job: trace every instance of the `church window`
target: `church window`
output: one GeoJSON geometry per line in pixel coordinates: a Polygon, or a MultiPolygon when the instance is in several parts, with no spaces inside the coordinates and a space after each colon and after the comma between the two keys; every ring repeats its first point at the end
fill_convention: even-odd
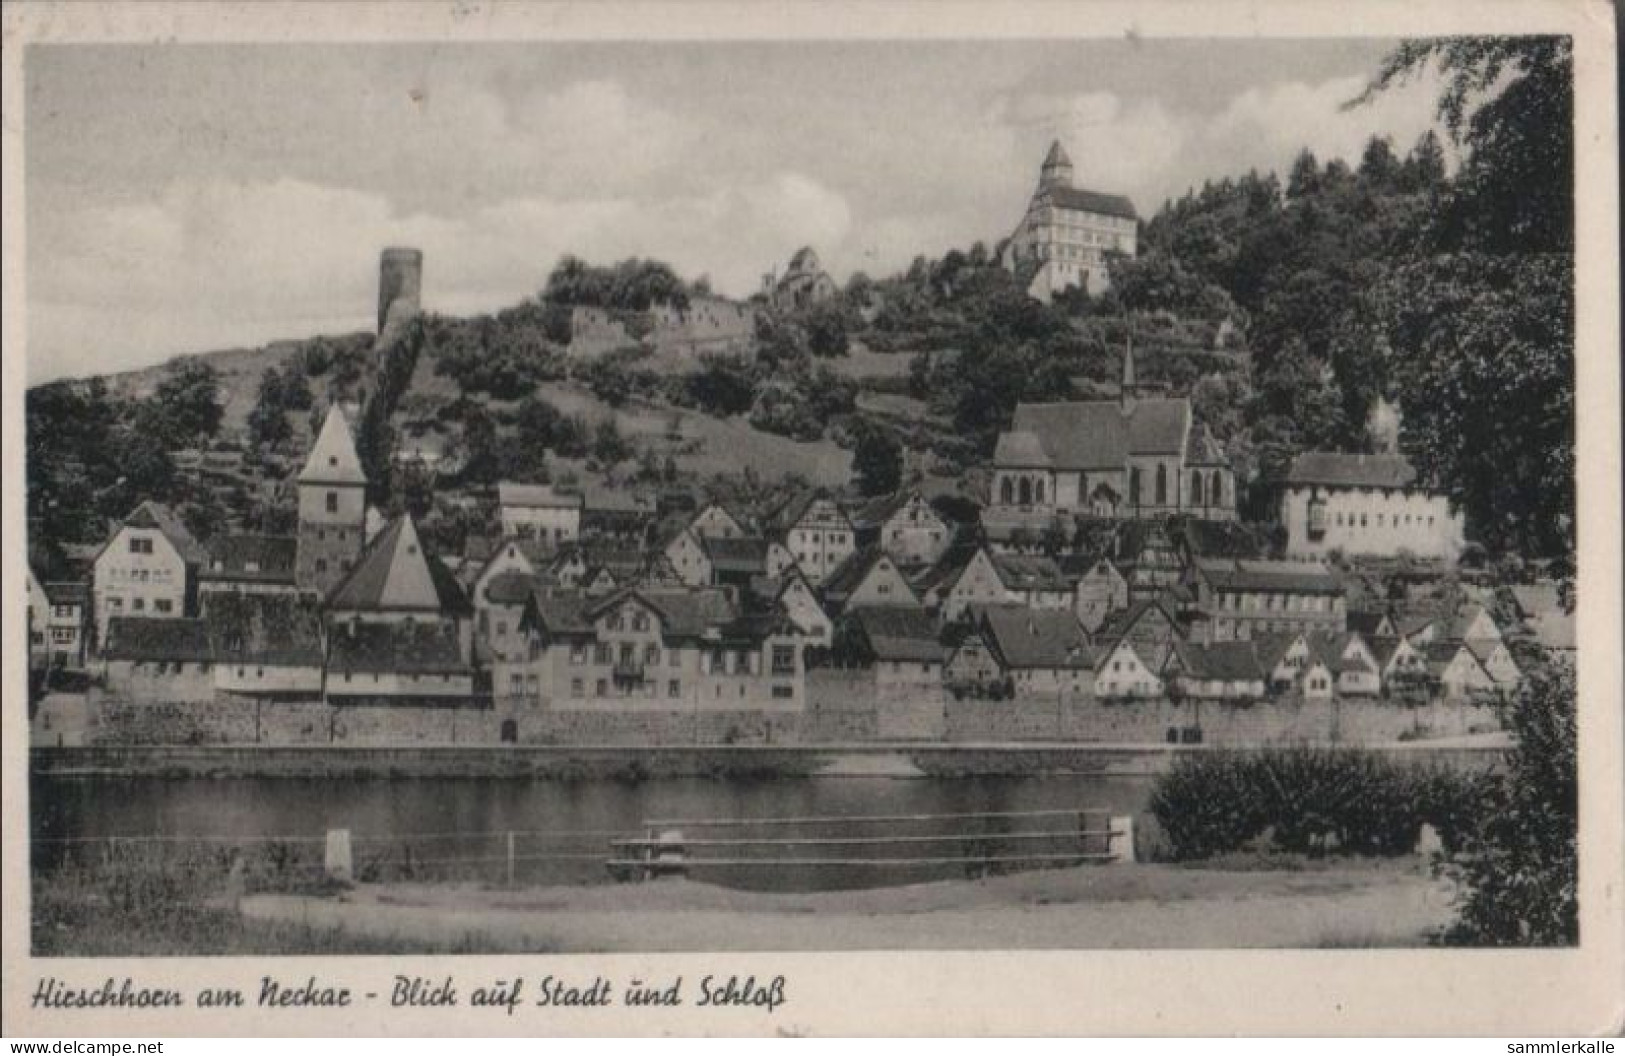
{"type": "Polygon", "coordinates": [[[1192,484],[1192,501],[1193,505],[1203,505],[1203,495],[1202,478],[1200,472],[1192,474],[1191,482],[1192,484]]]}
{"type": "Polygon", "coordinates": [[[1035,483],[1035,493],[1036,501],[1041,504],[1045,501],[1045,485],[1044,481],[1040,479],[1035,483]]]}
{"type": "Polygon", "coordinates": [[[1032,490],[1031,481],[1027,478],[1022,478],[1020,482],[1018,491],[1020,505],[1025,506],[1032,504],[1032,490]]]}
{"type": "Polygon", "coordinates": [[[1136,506],[1140,505],[1141,483],[1141,472],[1139,468],[1132,468],[1130,475],[1130,504],[1136,506]]]}
{"type": "Polygon", "coordinates": [[[1155,502],[1159,507],[1167,504],[1167,476],[1165,464],[1158,464],[1156,472],[1155,485],[1155,502]]]}

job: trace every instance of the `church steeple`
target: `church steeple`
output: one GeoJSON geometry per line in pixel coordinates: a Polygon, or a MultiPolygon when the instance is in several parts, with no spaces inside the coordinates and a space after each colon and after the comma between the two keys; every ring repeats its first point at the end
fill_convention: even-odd
{"type": "Polygon", "coordinates": [[[1132,339],[1132,330],[1127,335],[1122,365],[1122,373],[1120,387],[1120,405],[1126,411],[1132,408],[1137,386],[1135,375],[1134,353],[1132,339]]]}
{"type": "Polygon", "coordinates": [[[1073,171],[1072,163],[1058,139],[1054,141],[1041,167],[1040,187],[1063,186],[1068,187],[1072,185],[1073,171]]]}

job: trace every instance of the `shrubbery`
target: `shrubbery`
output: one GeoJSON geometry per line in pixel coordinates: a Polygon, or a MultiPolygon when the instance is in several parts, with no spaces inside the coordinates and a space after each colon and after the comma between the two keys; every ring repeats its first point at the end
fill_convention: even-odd
{"type": "Polygon", "coordinates": [[[1451,771],[1404,766],[1375,753],[1349,749],[1289,748],[1258,751],[1204,753],[1179,759],[1154,787],[1149,807],[1166,834],[1174,858],[1197,859],[1228,853],[1267,835],[1273,848],[1290,852],[1395,855],[1412,851],[1423,823],[1433,824],[1448,847],[1456,846],[1473,823],[1480,779],[1451,771]]]}

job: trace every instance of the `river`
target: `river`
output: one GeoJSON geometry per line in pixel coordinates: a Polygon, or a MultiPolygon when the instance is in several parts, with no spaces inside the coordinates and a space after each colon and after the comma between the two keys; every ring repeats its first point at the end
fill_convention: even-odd
{"type": "Polygon", "coordinates": [[[1143,827],[1151,779],[1086,775],[924,778],[818,776],[764,779],[657,778],[642,781],[427,778],[394,780],[283,778],[187,779],[33,776],[30,812],[37,868],[49,868],[68,847],[96,846],[101,837],[165,837],[169,846],[212,837],[217,844],[263,847],[281,837],[317,862],[328,829],[350,830],[359,874],[424,878],[505,880],[511,832],[515,881],[534,884],[606,883],[612,839],[646,837],[651,820],[669,821],[659,831],[680,830],[697,880],[757,889],[810,890],[891,885],[977,873],[985,864],[941,859],[1029,857],[1029,861],[996,861],[995,870],[1057,863],[1080,847],[1077,816],[923,818],[919,815],[976,815],[1091,810],[1134,816],[1143,827]],[[759,824],[761,819],[851,818],[862,815],[909,816],[887,822],[804,821],[793,825],[759,824]],[[855,862],[861,858],[910,859],[879,865],[855,862]],[[771,864],[697,864],[706,860],[771,864]]]}

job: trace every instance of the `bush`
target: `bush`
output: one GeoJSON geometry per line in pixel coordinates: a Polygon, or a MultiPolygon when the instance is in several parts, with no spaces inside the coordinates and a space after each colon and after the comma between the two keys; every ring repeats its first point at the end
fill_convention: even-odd
{"type": "Polygon", "coordinates": [[[1444,770],[1423,770],[1401,765],[1374,753],[1347,749],[1295,748],[1247,752],[1218,752],[1182,757],[1156,784],[1149,804],[1177,859],[1205,858],[1231,852],[1266,835],[1275,849],[1298,853],[1405,854],[1414,848],[1423,823],[1434,824],[1449,847],[1459,840],[1478,812],[1477,778],[1444,770]]]}

